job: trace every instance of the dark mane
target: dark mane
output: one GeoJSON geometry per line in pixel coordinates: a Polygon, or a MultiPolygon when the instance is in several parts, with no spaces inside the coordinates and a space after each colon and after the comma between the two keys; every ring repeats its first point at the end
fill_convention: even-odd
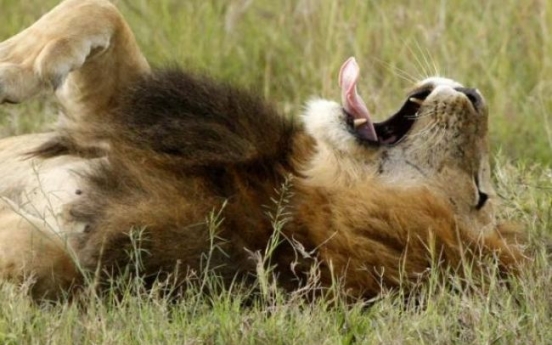
{"type": "Polygon", "coordinates": [[[268,214],[274,206],[272,201],[285,179],[294,174],[297,157],[303,154],[295,149],[299,141],[303,150],[308,139],[294,122],[278,113],[275,108],[252,93],[205,77],[186,73],[178,69],[172,68],[159,71],[135,84],[129,91],[115,117],[115,122],[106,124],[104,131],[109,132],[111,149],[107,157],[109,164],[101,163],[86,177],[87,187],[84,192],[88,197],[71,206],[71,212],[76,220],[88,223],[87,232],[79,244],[79,256],[85,267],[92,269],[101,259],[102,265],[111,271],[128,261],[126,250],[132,245],[128,234],[132,228],[144,228],[146,241],[142,243],[143,249],[151,255],[144,273],[154,275],[160,270],[173,271],[175,262],[185,262],[190,269],[199,271],[201,258],[210,239],[206,218],[209,213],[224,208],[221,215],[224,220],[215,244],[222,251],[212,261],[222,275],[233,279],[238,272],[254,271],[254,265],[246,251],[263,249],[272,233],[272,228],[268,214]]]}
{"type": "Polygon", "coordinates": [[[123,100],[123,104],[116,119],[114,138],[119,145],[123,139],[129,145],[178,159],[180,163],[191,167],[210,166],[246,165],[254,162],[267,161],[285,163],[292,148],[292,138],[297,130],[295,123],[277,112],[274,106],[263,100],[254,93],[201,75],[188,73],[176,68],[159,70],[134,85],[123,100]]]}

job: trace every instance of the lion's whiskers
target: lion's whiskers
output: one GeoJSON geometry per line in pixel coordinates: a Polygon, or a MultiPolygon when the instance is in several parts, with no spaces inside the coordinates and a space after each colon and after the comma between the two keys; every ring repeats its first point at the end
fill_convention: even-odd
{"type": "Polygon", "coordinates": [[[432,149],[439,146],[439,145],[444,139],[446,135],[446,131],[445,129],[439,130],[439,128],[438,128],[426,142],[427,143],[426,148],[428,149],[432,149]]]}
{"type": "Polygon", "coordinates": [[[419,119],[432,116],[435,115],[435,111],[433,110],[420,114],[421,113],[417,112],[413,115],[409,115],[405,116],[406,118],[411,119],[419,119]]]}
{"type": "MultiPolygon", "coordinates": [[[[420,136],[425,135],[429,132],[433,131],[433,130],[437,125],[437,123],[435,122],[430,122],[423,128],[419,131],[415,133],[407,134],[407,137],[410,139],[415,139],[420,136]]],[[[428,115],[423,115],[426,116],[428,115]]]]}

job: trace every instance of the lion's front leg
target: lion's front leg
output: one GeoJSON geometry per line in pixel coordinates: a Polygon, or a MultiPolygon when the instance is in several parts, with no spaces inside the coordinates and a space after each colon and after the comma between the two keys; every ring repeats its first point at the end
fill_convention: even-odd
{"type": "Polygon", "coordinates": [[[140,76],[150,72],[149,65],[141,53],[130,29],[114,5],[106,0],[66,0],[25,30],[0,44],[0,102],[19,103],[33,96],[45,88],[54,90],[62,106],[64,115],[60,122],[61,127],[79,141],[82,146],[95,145],[94,138],[89,138],[84,133],[89,132],[89,127],[99,122],[104,122],[118,102],[121,91],[140,76]]]}

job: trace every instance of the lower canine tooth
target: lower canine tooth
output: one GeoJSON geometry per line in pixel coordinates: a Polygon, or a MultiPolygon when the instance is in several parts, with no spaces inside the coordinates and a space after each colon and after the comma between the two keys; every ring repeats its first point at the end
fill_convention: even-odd
{"type": "Polygon", "coordinates": [[[423,104],[423,100],[413,97],[412,97],[408,99],[410,100],[408,101],[410,101],[417,104],[421,106],[423,104]]]}
{"type": "Polygon", "coordinates": [[[369,121],[366,119],[355,119],[354,122],[354,128],[357,128],[363,125],[369,121]]]}

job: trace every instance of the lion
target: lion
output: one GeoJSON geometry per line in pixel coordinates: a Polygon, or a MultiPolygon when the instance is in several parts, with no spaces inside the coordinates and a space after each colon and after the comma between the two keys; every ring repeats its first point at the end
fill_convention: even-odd
{"type": "Polygon", "coordinates": [[[0,44],[0,103],[20,103],[43,91],[53,90],[62,110],[54,131],[0,139],[0,279],[18,282],[32,279],[31,294],[37,298],[55,298],[86,284],[86,273],[94,273],[102,283],[129,270],[129,251],[138,243],[142,254],[139,272],[146,284],[168,277],[184,288],[200,271],[213,270],[227,286],[236,281],[251,281],[259,270],[254,256],[271,246],[270,263],[280,288],[292,291],[306,285],[313,267],[319,270],[319,283],[328,289],[338,280],[348,296],[370,299],[385,291],[423,283],[432,269],[454,276],[492,274],[484,265],[495,262],[499,275],[515,274],[526,260],[522,233],[514,225],[499,222],[495,213],[496,197],[491,181],[487,136],[488,110],[481,92],[449,79],[434,76],[415,84],[399,111],[384,122],[375,123],[357,89],[359,67],[354,57],[345,62],[340,72],[341,103],[320,99],[311,100],[299,120],[283,117],[274,106],[251,91],[176,68],[152,69],[139,49],[133,33],[114,5],[106,0],[65,0],[27,29],[0,44]]]}

